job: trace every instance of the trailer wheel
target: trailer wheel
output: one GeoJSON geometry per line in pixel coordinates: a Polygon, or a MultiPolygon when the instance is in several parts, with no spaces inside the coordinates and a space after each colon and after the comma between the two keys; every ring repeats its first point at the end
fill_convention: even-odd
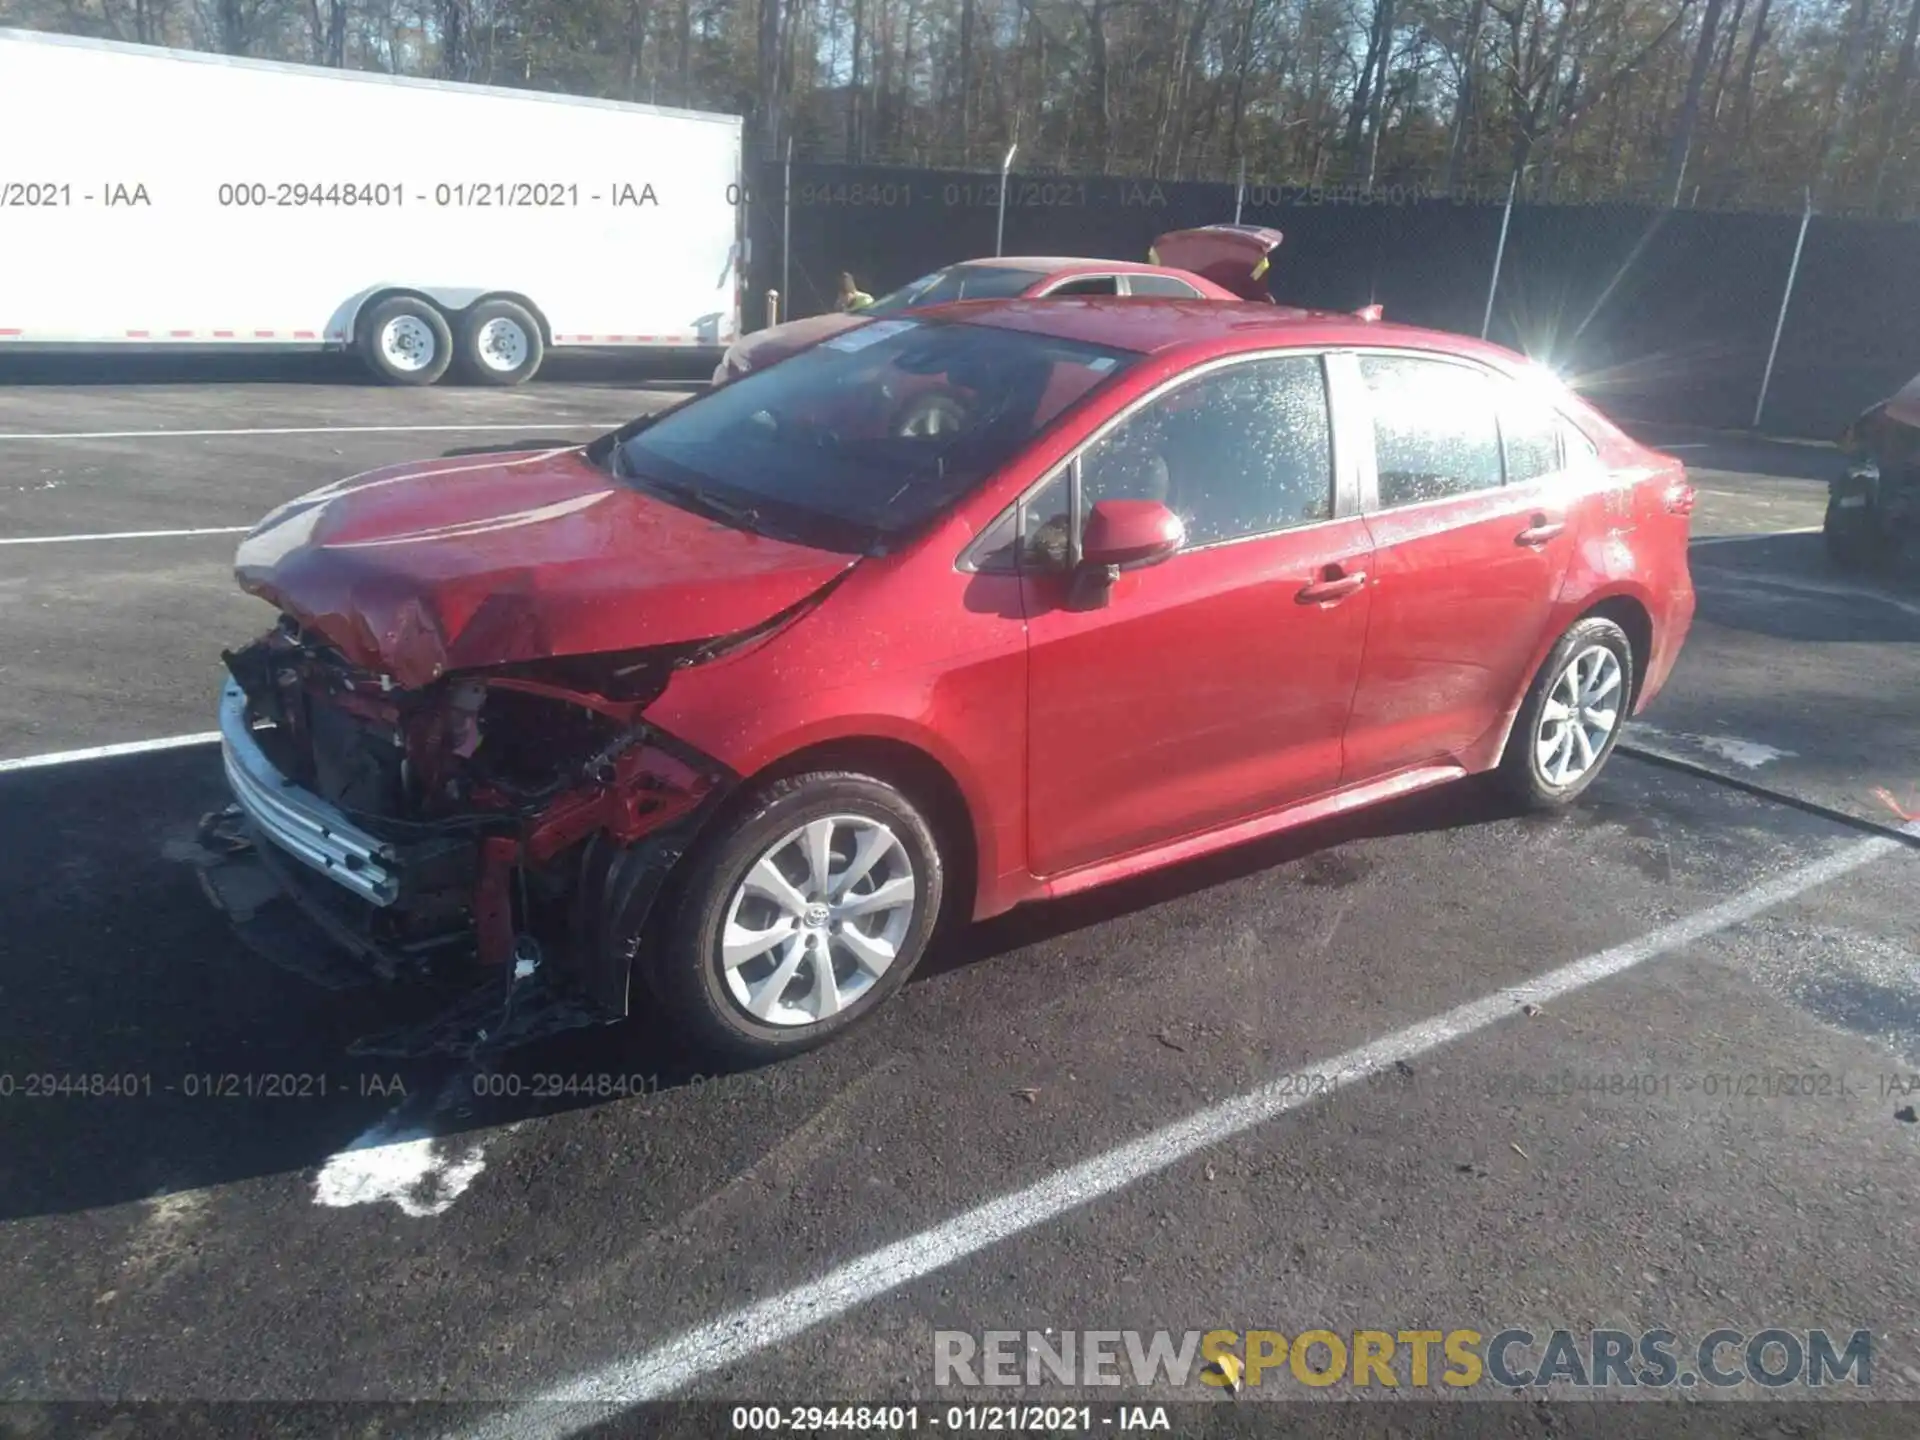
{"type": "Polygon", "coordinates": [[[363,315],[359,325],[361,358],[380,380],[393,384],[421,386],[434,384],[446,373],[454,357],[453,337],[445,316],[430,303],[410,296],[395,296],[379,303],[363,315]]]}
{"type": "Polygon", "coordinates": [[[530,379],[544,361],[544,345],[538,320],[523,307],[507,300],[489,300],[474,306],[461,318],[457,356],[462,376],[478,383],[505,386],[518,385],[530,379]]]}

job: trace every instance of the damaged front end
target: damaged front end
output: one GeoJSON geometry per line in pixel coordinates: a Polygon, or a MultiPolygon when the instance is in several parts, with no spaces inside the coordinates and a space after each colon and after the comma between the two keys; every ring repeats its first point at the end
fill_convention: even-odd
{"type": "Polygon", "coordinates": [[[735,649],[771,627],[725,639],[455,673],[415,690],[360,668],[290,617],[259,641],[224,655],[230,675],[221,700],[220,729],[232,805],[208,822],[208,838],[251,848],[296,904],[337,942],[384,976],[475,967],[481,974],[526,973],[549,961],[610,1020],[627,1014],[633,955],[659,886],[704,819],[738,781],[726,766],[657,731],[642,716],[677,671],[735,649]]]}

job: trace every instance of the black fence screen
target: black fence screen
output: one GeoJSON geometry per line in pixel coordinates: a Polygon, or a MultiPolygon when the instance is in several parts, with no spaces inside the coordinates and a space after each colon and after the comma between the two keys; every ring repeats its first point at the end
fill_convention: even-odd
{"type": "MultiPolygon", "coordinates": [[[[1514,206],[1491,313],[1489,339],[1552,362],[1611,413],[1728,428],[1751,424],[1800,225],[1799,217],[1660,210],[1637,206],[1514,206]]],[[[796,162],[789,190],[781,164],[756,166],[748,197],[753,253],[749,328],[764,324],[764,292],[779,288],[783,319],[831,309],[843,270],[876,296],[951,262],[994,253],[1001,192],[997,175],[796,162]]],[[[1470,334],[1480,333],[1500,239],[1504,194],[1441,200],[1391,187],[1362,199],[1249,183],[1242,196],[1242,221],[1271,225],[1286,233],[1269,282],[1280,301],[1341,310],[1379,302],[1392,320],[1470,334]]],[[[1761,428],[1823,438],[1920,371],[1920,271],[1911,262],[1920,232],[1912,223],[1816,218],[1809,228],[1761,428]]],[[[1008,182],[1001,254],[1144,260],[1155,237],[1170,230],[1234,219],[1236,188],[1232,184],[1014,175],[1008,182]]]]}

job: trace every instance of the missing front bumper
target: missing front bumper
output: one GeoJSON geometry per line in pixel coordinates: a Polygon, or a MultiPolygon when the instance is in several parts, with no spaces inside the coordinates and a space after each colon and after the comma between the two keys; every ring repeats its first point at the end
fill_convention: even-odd
{"type": "Polygon", "coordinates": [[[219,715],[225,773],[233,798],[260,836],[285,853],[371,904],[388,908],[399,900],[403,887],[402,862],[394,846],[357,826],[333,804],[299,786],[278,771],[254,737],[247,697],[236,681],[230,681],[223,687],[219,715]]]}
{"type": "Polygon", "coordinates": [[[420,896],[470,887],[477,872],[479,845],[478,835],[436,835],[405,842],[374,833],[327,800],[301,786],[280,771],[257,740],[245,692],[232,680],[223,688],[219,718],[225,773],[234,801],[258,837],[355,898],[380,910],[398,910],[420,896]]]}

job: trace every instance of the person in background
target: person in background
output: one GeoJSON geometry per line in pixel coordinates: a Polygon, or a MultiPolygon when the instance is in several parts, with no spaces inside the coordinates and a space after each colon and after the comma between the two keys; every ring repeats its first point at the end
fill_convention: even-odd
{"type": "Polygon", "coordinates": [[[838,309],[842,311],[852,311],[861,309],[873,303],[874,297],[861,290],[850,273],[843,271],[839,278],[839,292],[838,309]]]}

